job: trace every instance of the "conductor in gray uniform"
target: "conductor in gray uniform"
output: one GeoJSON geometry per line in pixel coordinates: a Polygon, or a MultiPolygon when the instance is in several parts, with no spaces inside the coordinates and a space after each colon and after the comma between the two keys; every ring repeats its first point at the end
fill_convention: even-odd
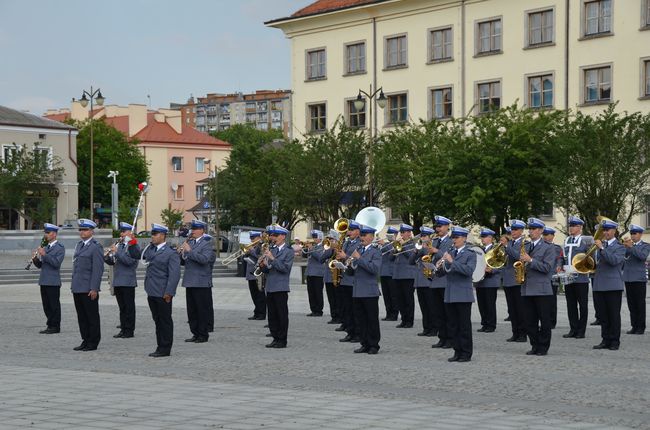
{"type": "Polygon", "coordinates": [[[641,239],[644,229],[640,225],[631,224],[629,227],[631,238],[624,242],[625,250],[625,263],[623,269],[623,275],[628,307],[630,313],[631,329],[626,334],[644,334],[646,326],[646,302],[645,304],[647,278],[646,267],[646,261],[650,253],[650,244],[643,242],[641,239]]]}
{"type": "Polygon", "coordinates": [[[322,255],[325,251],[322,244],[323,236],[323,232],[319,230],[312,230],[310,234],[314,242],[302,248],[302,256],[307,258],[306,274],[308,299],[311,312],[306,316],[313,317],[319,317],[323,315],[323,308],[324,304],[323,295],[323,280],[326,268],[321,260],[322,255]]]}
{"type": "Polygon", "coordinates": [[[211,317],[213,316],[212,297],[212,277],[213,267],[216,260],[216,254],[214,242],[211,236],[205,233],[208,224],[196,219],[191,221],[190,230],[191,228],[190,239],[180,247],[181,265],[185,266],[182,282],[182,286],[186,288],[186,303],[188,319],[192,337],[185,340],[184,342],[203,343],[208,341],[211,317]]]}
{"type": "Polygon", "coordinates": [[[146,266],[146,272],[144,284],[149,306],[155,326],[157,345],[156,351],[148,355],[153,358],[170,356],[173,340],[172,300],[175,295],[180,278],[180,255],[166,243],[167,227],[154,223],[151,228],[152,236],[151,244],[146,247],[142,257],[146,266]]]}
{"type": "Polygon", "coordinates": [[[40,269],[39,280],[40,290],[43,308],[47,319],[47,325],[45,330],[40,331],[41,334],[52,334],[60,332],[61,315],[60,296],[61,279],[60,274],[60,268],[65,256],[65,247],[57,240],[57,236],[59,228],[55,225],[45,222],[44,227],[45,238],[48,243],[45,247],[39,247],[37,250],[37,255],[33,260],[34,265],[40,269]]]}
{"type": "Polygon", "coordinates": [[[71,289],[77,314],[82,343],[73,349],[77,351],[91,351],[96,350],[101,339],[100,318],[98,304],[100,286],[104,269],[103,248],[93,237],[93,232],[96,225],[93,221],[86,219],[79,219],[78,224],[81,241],[76,245],[73,260],[73,267],[71,289]]]}

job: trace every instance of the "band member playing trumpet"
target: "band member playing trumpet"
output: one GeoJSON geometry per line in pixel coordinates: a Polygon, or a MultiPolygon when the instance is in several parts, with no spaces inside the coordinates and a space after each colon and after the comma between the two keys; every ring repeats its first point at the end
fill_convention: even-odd
{"type": "Polygon", "coordinates": [[[514,219],[510,221],[511,235],[512,239],[510,240],[505,236],[500,237],[500,242],[504,247],[508,256],[507,261],[502,270],[503,278],[503,285],[507,303],[507,307],[512,329],[512,336],[506,340],[509,342],[526,342],[526,338],[525,323],[523,311],[523,303],[521,295],[521,284],[517,283],[514,265],[520,259],[521,241],[525,240],[524,235],[524,229],[526,225],[523,221],[514,219]]]}
{"type": "Polygon", "coordinates": [[[522,299],[524,306],[524,313],[526,324],[526,330],[532,348],[525,354],[542,356],[546,355],[550,346],[552,329],[552,302],[554,298],[551,280],[556,268],[556,252],[551,245],[541,238],[545,225],[542,221],[536,218],[528,218],[528,224],[530,243],[525,252],[520,255],[520,261],[525,265],[525,280],[521,288],[522,299]]]}
{"type": "Polygon", "coordinates": [[[409,263],[416,266],[414,285],[417,294],[419,306],[422,314],[422,320],[423,330],[417,335],[431,337],[438,334],[433,321],[433,290],[431,287],[431,278],[427,277],[424,273],[425,268],[422,262],[422,257],[429,254],[431,237],[435,232],[431,227],[422,226],[420,229],[420,239],[422,243],[422,247],[409,254],[409,263]]]}
{"type": "MultiPolygon", "coordinates": [[[[433,292],[433,308],[432,312],[433,316],[434,333],[437,330],[439,341],[431,347],[438,348],[448,349],[452,347],[452,343],[448,335],[447,328],[447,319],[445,301],[445,289],[447,285],[446,271],[437,271],[434,275],[431,285],[433,292]]],[[[436,215],[434,228],[437,236],[437,240],[430,249],[432,257],[432,263],[437,266],[441,260],[445,253],[449,252],[453,245],[452,240],[449,236],[449,232],[451,224],[451,220],[441,215],[436,215]]]]}
{"type": "Polygon", "coordinates": [[[473,354],[472,329],[471,322],[471,310],[474,299],[472,284],[472,275],[476,266],[476,254],[465,246],[466,241],[469,230],[455,225],[451,232],[451,239],[453,243],[453,249],[444,253],[440,261],[438,271],[445,272],[447,280],[444,296],[447,319],[447,332],[455,354],[447,360],[450,362],[469,362],[473,354]]]}
{"type": "Polygon", "coordinates": [[[379,352],[380,331],[378,301],[380,293],[377,278],[380,272],[381,260],[381,251],[372,243],[376,232],[374,228],[362,225],[360,229],[360,247],[351,254],[356,264],[353,291],[354,315],[356,319],[356,325],[360,339],[361,346],[353,351],[357,353],[367,353],[373,355],[379,352]]]}
{"type": "MultiPolygon", "coordinates": [[[[476,298],[479,311],[481,318],[481,328],[476,331],[480,332],[491,333],[496,330],[497,322],[497,310],[496,306],[497,292],[501,284],[501,269],[494,269],[486,264],[485,273],[485,277],[480,281],[474,284],[476,291],[476,298]]],[[[489,252],[494,246],[494,240],[496,233],[492,230],[488,228],[482,228],[480,232],[480,239],[485,253],[489,252]]]]}
{"type": "MultiPolygon", "coordinates": [[[[563,269],[564,256],[562,247],[554,243],[555,233],[557,232],[553,228],[546,226],[543,231],[543,240],[551,245],[554,251],[555,259],[553,270],[554,274],[560,273],[563,269]]],[[[554,295],[551,306],[551,328],[555,330],[557,323],[557,297],[559,285],[556,283],[552,283],[553,297],[554,295]]]]}
{"type": "MultiPolygon", "coordinates": [[[[343,323],[342,325],[347,334],[344,338],[340,339],[340,342],[359,342],[359,338],[356,330],[353,305],[353,300],[354,271],[350,266],[344,273],[339,286],[341,290],[342,310],[343,323]]],[[[337,259],[342,262],[345,263],[354,251],[359,247],[360,241],[359,237],[360,231],[360,226],[358,222],[350,220],[347,233],[348,239],[343,245],[343,249],[338,252],[337,259]]]]}
{"type": "Polygon", "coordinates": [[[596,349],[603,349],[618,350],[620,345],[620,339],[621,319],[620,315],[622,294],[624,283],[622,276],[622,271],[625,260],[625,247],[616,239],[617,223],[609,219],[605,219],[600,223],[603,230],[603,240],[595,240],[594,243],[597,247],[595,260],[596,264],[593,286],[594,305],[600,318],[602,342],[592,348],[596,349]]]}
{"type": "Polygon", "coordinates": [[[570,328],[569,332],[561,336],[564,338],[572,338],[583,339],[585,335],[588,319],[589,275],[577,273],[571,264],[573,257],[580,253],[585,253],[591,245],[591,241],[582,235],[584,221],[576,216],[570,216],[568,220],[569,228],[568,226],[569,236],[565,239],[564,248],[564,254],[566,257],[564,267],[564,272],[575,272],[576,276],[572,282],[566,284],[564,288],[567,307],[567,312],[570,328]]]}
{"type": "Polygon", "coordinates": [[[333,243],[339,239],[339,233],[335,230],[331,228],[326,238],[330,241],[329,249],[323,251],[320,258],[321,263],[324,268],[323,281],[324,279],[326,293],[330,310],[330,314],[331,318],[328,322],[328,324],[341,324],[342,322],[340,305],[337,294],[338,288],[335,287],[332,272],[328,267],[328,263],[332,256],[334,251],[333,243]]]}
{"type": "Polygon", "coordinates": [[[402,223],[399,229],[401,246],[401,250],[391,253],[391,259],[393,263],[393,278],[397,300],[399,310],[401,314],[401,323],[396,326],[398,328],[412,328],[414,321],[414,291],[415,267],[409,263],[410,254],[415,251],[415,246],[413,242],[412,226],[402,223]]]}
{"type": "Polygon", "coordinates": [[[640,225],[630,224],[629,229],[631,237],[624,241],[625,251],[625,263],[623,269],[623,278],[625,282],[625,287],[628,307],[630,314],[631,328],[626,334],[644,334],[646,326],[646,306],[645,302],[647,277],[645,264],[647,259],[650,254],[650,244],[643,242],[641,239],[644,229],[640,225]]]}
{"type": "Polygon", "coordinates": [[[395,287],[393,279],[393,262],[391,259],[392,242],[399,231],[393,227],[388,227],[386,240],[381,240],[378,242],[382,256],[382,260],[380,276],[381,287],[384,304],[386,312],[386,316],[381,320],[388,321],[397,321],[399,310],[397,304],[395,287]]]}
{"type": "Polygon", "coordinates": [[[112,280],[112,286],[114,290],[119,309],[120,323],[120,332],[112,337],[117,338],[132,338],[134,334],[136,316],[135,297],[135,289],[137,285],[136,272],[141,255],[141,251],[132,232],[133,226],[125,222],[119,222],[120,236],[120,243],[112,245],[109,251],[104,257],[104,262],[110,266],[114,266],[112,280]]]}
{"type": "Polygon", "coordinates": [[[323,279],[326,268],[321,260],[322,255],[325,251],[322,246],[323,232],[319,230],[311,230],[310,235],[313,242],[307,242],[305,247],[302,248],[302,256],[307,258],[306,274],[308,298],[311,312],[306,316],[315,317],[319,317],[323,315],[323,308],[324,304],[323,297],[323,279]]]}
{"type": "Polygon", "coordinates": [[[33,262],[36,267],[41,269],[39,276],[39,280],[40,290],[43,308],[47,321],[47,326],[45,330],[40,331],[41,334],[52,334],[60,332],[61,315],[60,296],[61,279],[60,274],[60,268],[65,256],[65,247],[57,240],[57,236],[59,228],[55,225],[45,222],[44,227],[45,238],[47,242],[46,246],[42,246],[37,249],[33,262]]]}
{"type": "MultiPolygon", "coordinates": [[[[246,279],[248,283],[249,292],[254,306],[253,315],[247,319],[252,320],[266,320],[266,307],[265,296],[262,286],[257,284],[263,280],[255,276],[254,272],[257,261],[260,255],[262,245],[261,242],[248,250],[243,256],[243,258],[246,263],[246,279]]],[[[261,232],[257,231],[250,231],[250,238],[252,242],[258,240],[261,236],[261,232]]]]}

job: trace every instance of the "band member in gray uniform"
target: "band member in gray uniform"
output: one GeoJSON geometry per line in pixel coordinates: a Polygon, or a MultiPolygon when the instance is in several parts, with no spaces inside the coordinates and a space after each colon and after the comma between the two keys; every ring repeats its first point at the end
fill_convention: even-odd
{"type": "Polygon", "coordinates": [[[73,349],[79,351],[89,351],[96,350],[101,339],[100,320],[98,302],[101,282],[104,269],[103,254],[103,248],[93,237],[93,232],[97,225],[93,221],[86,219],[79,219],[78,224],[81,241],[76,246],[73,261],[73,267],[71,289],[77,314],[82,343],[73,349]]]}
{"type": "MultiPolygon", "coordinates": [[[[501,269],[496,269],[486,266],[484,279],[474,284],[476,291],[476,298],[479,311],[481,318],[481,327],[476,331],[480,332],[491,333],[495,331],[497,326],[497,310],[496,306],[497,294],[498,289],[501,285],[501,269]]],[[[482,228],[480,232],[480,237],[483,247],[485,253],[489,252],[494,246],[494,240],[496,232],[488,228],[482,228]]]]}
{"type": "MultiPolygon", "coordinates": [[[[354,271],[351,267],[344,271],[339,287],[343,293],[338,297],[342,299],[342,312],[343,322],[342,326],[348,335],[338,341],[342,342],[359,342],[360,340],[356,331],[353,304],[352,297],[353,299],[354,271]]],[[[358,247],[360,243],[359,235],[360,229],[360,224],[352,220],[349,223],[347,232],[348,238],[343,245],[343,249],[337,253],[337,259],[344,264],[350,256],[358,247]]]]}
{"type": "Polygon", "coordinates": [[[391,259],[391,254],[392,246],[391,241],[393,241],[398,230],[393,227],[388,227],[387,232],[387,240],[379,240],[380,249],[382,256],[382,260],[380,276],[381,288],[386,314],[386,316],[381,320],[388,321],[397,321],[399,311],[396,300],[396,293],[393,278],[393,262],[391,259]]]}
{"type": "Polygon", "coordinates": [[[376,229],[362,225],[360,231],[360,247],[351,254],[352,264],[356,266],[355,271],[353,291],[354,314],[356,319],[356,324],[359,334],[361,346],[353,351],[356,353],[367,353],[373,355],[379,352],[380,330],[378,302],[380,293],[377,279],[380,272],[381,260],[381,252],[373,243],[376,229]]]}
{"type": "Polygon", "coordinates": [[[183,276],[182,286],[186,288],[186,302],[188,319],[192,337],[185,340],[184,342],[203,343],[208,341],[211,316],[214,312],[211,298],[213,285],[212,280],[213,265],[216,259],[216,253],[212,237],[205,233],[208,224],[199,220],[192,220],[190,227],[191,231],[189,240],[184,243],[179,249],[181,257],[180,262],[185,268],[183,276]]]}
{"type": "MultiPolygon", "coordinates": [[[[265,295],[263,291],[263,285],[259,285],[259,283],[263,283],[263,279],[258,279],[254,274],[254,272],[261,249],[261,243],[259,243],[242,256],[246,264],[246,279],[248,283],[249,292],[254,306],[253,316],[247,318],[250,320],[266,320],[266,303],[265,295]]],[[[251,241],[259,240],[261,232],[257,231],[250,231],[250,237],[251,241]]]]}
{"type": "Polygon", "coordinates": [[[120,243],[112,245],[110,251],[104,257],[104,262],[113,267],[112,285],[115,294],[119,309],[120,321],[120,332],[112,337],[116,338],[133,338],[136,318],[135,295],[135,289],[137,285],[136,272],[141,255],[141,251],[136,240],[133,236],[133,226],[125,222],[119,222],[120,236],[120,243]]]}
{"type": "Polygon", "coordinates": [[[514,263],[518,261],[520,257],[521,241],[525,240],[523,231],[526,225],[523,221],[514,219],[510,221],[511,235],[512,239],[510,240],[505,236],[500,237],[500,243],[504,246],[507,256],[507,261],[502,270],[504,291],[506,296],[508,312],[510,319],[512,330],[512,336],[506,340],[509,342],[526,342],[526,334],[524,313],[521,292],[521,286],[515,279],[515,274],[514,263]]]}
{"type": "Polygon", "coordinates": [[[180,278],[180,255],[166,243],[167,227],[154,223],[151,229],[151,244],[146,247],[142,256],[146,269],[144,285],[149,307],[155,324],[157,347],[155,351],[149,354],[150,357],[165,357],[170,355],[173,341],[172,299],[175,295],[180,278]]]}
{"type": "MultiPolygon", "coordinates": [[[[543,232],[543,240],[551,245],[555,253],[555,261],[552,273],[555,274],[560,273],[563,269],[564,260],[563,249],[562,247],[554,243],[554,241],[556,230],[545,225],[543,232]]],[[[559,284],[552,283],[552,288],[554,297],[551,304],[551,328],[555,330],[557,323],[557,297],[559,284]]]]}
{"type": "MultiPolygon", "coordinates": [[[[328,324],[341,324],[342,320],[340,314],[340,305],[338,301],[337,291],[338,287],[335,287],[332,272],[328,266],[329,261],[333,255],[334,249],[331,245],[329,249],[323,251],[320,257],[320,261],[324,268],[324,279],[326,293],[330,310],[330,314],[331,318],[328,322],[328,324]]],[[[338,240],[339,234],[334,230],[330,230],[327,237],[331,244],[338,240]]]]}
{"type": "Polygon", "coordinates": [[[420,227],[420,238],[423,244],[422,248],[409,253],[409,263],[416,267],[414,286],[417,293],[418,301],[422,316],[423,331],[416,335],[431,337],[438,334],[435,328],[433,318],[433,290],[431,287],[431,278],[424,275],[424,265],[421,260],[423,256],[428,255],[430,247],[431,237],[435,232],[432,228],[424,226],[420,227]]]}
{"type": "Polygon", "coordinates": [[[530,242],[526,248],[526,252],[520,255],[520,261],[525,265],[525,280],[521,288],[522,299],[524,304],[524,314],[526,322],[526,330],[532,348],[525,354],[542,356],[546,355],[550,346],[552,331],[552,302],[555,298],[553,294],[551,278],[555,272],[557,256],[556,251],[552,245],[545,241],[542,237],[545,225],[542,221],[536,218],[529,218],[528,223],[530,242]]]}
{"type": "Polygon", "coordinates": [[[294,258],[294,252],[292,248],[286,245],[286,236],[290,233],[287,229],[279,225],[272,225],[268,232],[275,245],[261,256],[260,266],[266,274],[266,284],[265,288],[267,301],[269,329],[273,338],[272,342],[266,345],[267,348],[285,348],[287,344],[287,339],[289,319],[288,314],[288,299],[290,276],[294,258]]]}
{"type": "Polygon", "coordinates": [[[326,268],[321,261],[322,255],[325,251],[322,244],[323,236],[323,232],[319,230],[311,230],[310,235],[314,244],[309,244],[302,248],[302,256],[307,258],[306,275],[308,298],[311,312],[306,316],[313,317],[319,317],[323,315],[323,308],[324,304],[323,295],[323,280],[326,268]]]}
{"type": "Polygon", "coordinates": [[[618,350],[620,346],[621,317],[620,316],[622,293],[624,286],[622,271],[625,258],[625,248],[616,238],[617,222],[606,219],[601,222],[603,230],[603,240],[595,240],[595,244],[598,248],[595,255],[596,269],[593,281],[593,289],[594,305],[598,312],[601,324],[601,343],[592,348],[601,349],[618,350]]]}
{"type": "Polygon", "coordinates": [[[471,310],[474,299],[472,284],[472,277],[476,264],[476,254],[470,249],[465,246],[466,240],[469,230],[455,225],[450,232],[454,247],[448,252],[444,253],[440,261],[439,271],[445,271],[447,279],[447,285],[445,289],[445,304],[447,315],[447,329],[455,354],[447,360],[450,362],[469,362],[473,354],[472,329],[471,322],[471,310]]]}
{"type": "Polygon", "coordinates": [[[561,336],[564,338],[576,338],[580,339],[584,338],[588,320],[588,311],[589,277],[587,274],[578,274],[571,265],[573,257],[580,253],[585,253],[593,242],[592,238],[583,236],[582,232],[584,224],[583,220],[575,216],[570,216],[568,220],[569,226],[569,236],[565,239],[564,248],[564,253],[565,257],[564,268],[564,272],[575,272],[576,276],[572,282],[565,285],[565,298],[567,306],[567,312],[570,328],[569,332],[561,336]]]}
{"type": "Polygon", "coordinates": [[[646,262],[650,253],[650,244],[643,242],[641,239],[644,229],[638,225],[632,224],[628,227],[632,237],[624,242],[625,250],[625,263],[623,269],[623,277],[625,284],[625,288],[628,308],[630,313],[631,329],[626,334],[644,334],[646,326],[646,305],[645,301],[646,293],[646,285],[648,277],[646,271],[646,262]]]}
{"type": "Polygon", "coordinates": [[[407,224],[401,223],[399,229],[400,239],[403,244],[400,253],[395,250],[391,253],[391,259],[393,263],[393,278],[399,311],[401,315],[401,323],[396,326],[398,328],[412,328],[414,321],[414,294],[415,266],[409,263],[410,256],[415,250],[412,231],[413,227],[407,224]]]}
{"type": "Polygon", "coordinates": [[[37,254],[32,260],[34,265],[38,268],[40,268],[39,281],[43,309],[47,319],[47,325],[45,330],[40,331],[41,334],[54,334],[60,332],[61,315],[60,296],[61,279],[60,274],[60,268],[65,256],[65,247],[57,240],[57,236],[59,228],[55,225],[48,223],[44,223],[45,240],[47,241],[47,246],[37,248],[37,254]]]}
{"type": "MultiPolygon", "coordinates": [[[[447,326],[447,318],[445,302],[445,290],[447,286],[447,281],[446,272],[437,270],[432,279],[431,286],[433,290],[433,311],[434,331],[437,330],[439,341],[431,346],[434,348],[439,348],[448,349],[452,347],[452,343],[448,335],[447,326]]],[[[444,255],[450,251],[453,245],[452,241],[448,234],[451,226],[451,220],[441,215],[436,215],[434,228],[438,237],[430,250],[432,254],[432,263],[437,266],[444,255]]]]}

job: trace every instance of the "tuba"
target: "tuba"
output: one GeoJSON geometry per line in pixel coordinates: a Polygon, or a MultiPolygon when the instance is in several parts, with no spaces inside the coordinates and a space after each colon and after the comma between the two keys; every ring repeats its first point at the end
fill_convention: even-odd
{"type": "MultiPolygon", "coordinates": [[[[571,266],[579,273],[586,274],[595,272],[596,264],[593,255],[598,248],[594,242],[589,248],[586,253],[579,253],[572,257],[571,266]]],[[[601,240],[604,232],[602,225],[602,221],[612,221],[608,218],[603,216],[598,216],[597,218],[599,226],[593,237],[594,241],[601,240]]]]}

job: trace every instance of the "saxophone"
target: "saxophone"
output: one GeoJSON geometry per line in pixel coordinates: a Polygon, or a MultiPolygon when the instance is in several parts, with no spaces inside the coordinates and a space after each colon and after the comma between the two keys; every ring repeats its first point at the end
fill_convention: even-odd
{"type": "MultiPolygon", "coordinates": [[[[525,263],[520,260],[513,263],[513,267],[515,272],[515,282],[520,285],[525,283],[526,274],[525,276],[526,267],[525,263]]],[[[520,256],[526,254],[525,246],[526,240],[525,242],[525,237],[522,236],[521,244],[520,249],[520,256]]]]}

